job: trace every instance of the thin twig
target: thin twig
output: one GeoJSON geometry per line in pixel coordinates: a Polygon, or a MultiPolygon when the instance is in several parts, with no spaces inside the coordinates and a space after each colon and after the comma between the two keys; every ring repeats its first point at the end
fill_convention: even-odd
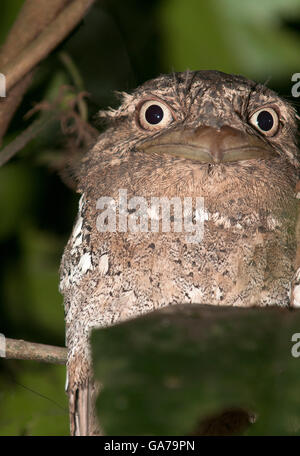
{"type": "Polygon", "coordinates": [[[67,356],[67,349],[64,347],[62,347],[40,344],[15,339],[5,338],[6,347],[5,352],[5,358],[10,359],[28,360],[32,360],[56,364],[66,364],[67,356]]]}
{"type": "MultiPolygon", "coordinates": [[[[73,81],[73,83],[78,92],[84,92],[85,88],[84,85],[83,80],[75,64],[71,58],[69,54],[64,51],[59,52],[59,57],[71,76],[73,81]]],[[[83,97],[78,100],[78,108],[81,117],[84,121],[88,122],[88,110],[87,105],[83,97]]]]}
{"type": "Polygon", "coordinates": [[[50,115],[45,115],[40,118],[36,120],[26,129],[0,151],[0,167],[6,163],[15,155],[20,151],[33,139],[52,123],[55,121],[57,122],[57,114],[48,114],[50,115]]]}

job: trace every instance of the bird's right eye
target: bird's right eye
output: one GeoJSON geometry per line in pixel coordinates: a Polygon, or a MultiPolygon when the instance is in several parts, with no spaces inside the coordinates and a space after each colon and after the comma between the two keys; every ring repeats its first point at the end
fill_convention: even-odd
{"type": "Polygon", "coordinates": [[[260,132],[266,136],[273,136],[277,133],[279,126],[279,118],[277,112],[273,108],[269,107],[264,107],[254,112],[251,116],[249,120],[252,125],[260,132]]]}
{"type": "Polygon", "coordinates": [[[157,130],[165,127],[169,125],[173,120],[173,115],[171,109],[165,104],[156,100],[149,100],[144,102],[141,107],[139,111],[139,123],[142,128],[149,130],[157,130]]]}

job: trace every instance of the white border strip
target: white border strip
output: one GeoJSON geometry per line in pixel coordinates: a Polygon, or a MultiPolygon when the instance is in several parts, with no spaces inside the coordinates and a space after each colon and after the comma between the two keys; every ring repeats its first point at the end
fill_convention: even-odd
{"type": "Polygon", "coordinates": [[[0,357],[5,358],[6,358],[6,339],[4,335],[0,333],[0,357]]]}

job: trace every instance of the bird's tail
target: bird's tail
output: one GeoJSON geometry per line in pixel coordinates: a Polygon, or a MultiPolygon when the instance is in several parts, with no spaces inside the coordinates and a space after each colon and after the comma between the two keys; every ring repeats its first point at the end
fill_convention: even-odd
{"type": "Polygon", "coordinates": [[[85,384],[76,386],[76,387],[70,390],[68,388],[70,420],[70,432],[72,436],[89,436],[102,435],[95,411],[95,403],[99,389],[93,380],[89,379],[85,384]]]}

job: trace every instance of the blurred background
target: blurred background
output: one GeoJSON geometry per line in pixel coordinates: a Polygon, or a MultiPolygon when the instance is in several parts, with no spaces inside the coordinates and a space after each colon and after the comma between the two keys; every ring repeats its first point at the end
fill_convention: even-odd
{"type": "MultiPolygon", "coordinates": [[[[4,145],[19,135],[35,118],[24,119],[24,115],[38,102],[55,98],[61,85],[74,84],[74,73],[78,86],[90,94],[87,102],[89,122],[98,128],[95,116],[98,110],[118,104],[114,91],[129,91],[144,81],[161,73],[186,70],[214,69],[243,75],[268,85],[297,106],[297,99],[291,96],[292,74],[300,71],[300,0],[181,0],[150,0],[143,2],[136,0],[98,0],[83,22],[74,31],[38,68],[33,82],[13,120],[6,135],[4,145]],[[72,67],[63,63],[62,52],[72,60],[72,67]]],[[[55,345],[64,345],[64,319],[62,298],[58,291],[58,272],[61,256],[77,211],[78,195],[63,183],[57,170],[66,146],[60,129],[51,127],[38,135],[13,159],[0,169],[0,331],[8,337],[55,345]]],[[[0,435],[69,435],[67,400],[64,392],[65,368],[28,361],[0,360],[0,435]]],[[[23,0],[1,0],[0,44],[2,44],[22,4],[23,0]]]]}

